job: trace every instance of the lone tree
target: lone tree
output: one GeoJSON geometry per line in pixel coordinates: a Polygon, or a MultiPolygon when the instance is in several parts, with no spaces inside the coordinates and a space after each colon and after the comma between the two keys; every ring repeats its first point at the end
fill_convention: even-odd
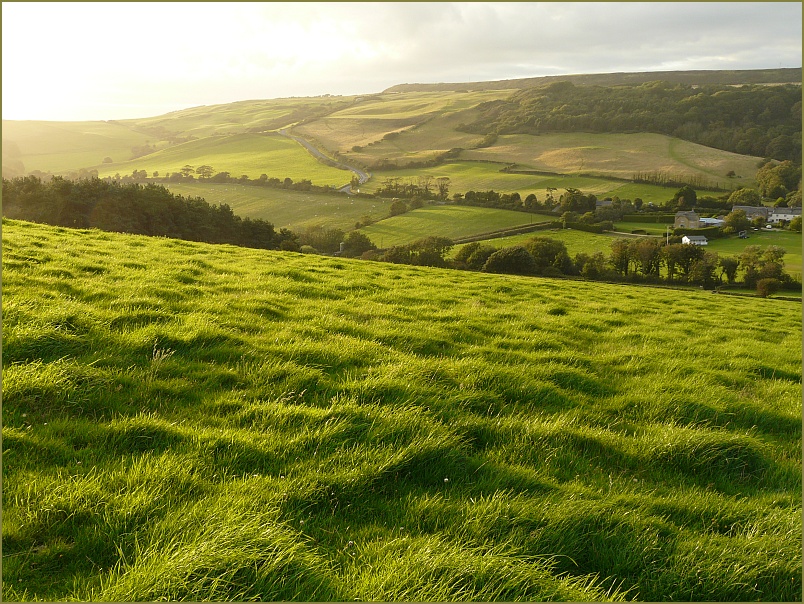
{"type": "Polygon", "coordinates": [[[208,179],[214,174],[214,170],[211,166],[207,165],[203,165],[198,167],[195,171],[201,178],[208,179]]]}

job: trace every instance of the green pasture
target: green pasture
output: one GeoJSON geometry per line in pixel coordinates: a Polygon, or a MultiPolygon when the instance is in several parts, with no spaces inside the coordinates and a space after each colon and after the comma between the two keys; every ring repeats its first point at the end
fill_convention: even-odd
{"type": "Polygon", "coordinates": [[[116,161],[124,161],[132,156],[132,147],[143,146],[149,139],[148,135],[131,129],[118,123],[98,121],[72,122],[21,121],[2,120],[3,163],[10,159],[21,162],[25,173],[36,170],[55,173],[92,167],[102,163],[106,156],[116,161]]]}
{"type": "Polygon", "coordinates": [[[141,158],[125,162],[96,166],[101,177],[119,174],[131,174],[133,170],[144,170],[151,175],[155,170],[162,174],[179,172],[183,166],[190,165],[196,168],[202,165],[211,165],[216,172],[228,171],[234,178],[244,174],[255,180],[262,174],[281,179],[288,177],[296,181],[307,179],[318,185],[341,186],[350,182],[351,172],[327,166],[319,162],[295,141],[275,134],[239,134],[230,136],[214,136],[173,146],[141,158]]]}
{"type": "Polygon", "coordinates": [[[211,204],[228,204],[238,216],[263,219],[272,223],[278,228],[284,227],[300,233],[308,226],[319,225],[329,228],[352,229],[357,221],[363,221],[368,216],[375,220],[380,220],[388,215],[390,203],[379,200],[375,200],[338,194],[325,194],[234,184],[196,183],[170,183],[164,184],[171,192],[189,197],[201,197],[211,204]]]}
{"type": "MultiPolygon", "coordinates": [[[[546,237],[558,240],[564,243],[571,257],[579,253],[593,254],[597,252],[601,252],[607,255],[611,252],[611,242],[622,235],[615,233],[597,234],[568,229],[551,229],[528,233],[484,240],[483,244],[501,249],[501,248],[524,244],[534,237],[546,237]]],[[[454,246],[451,252],[453,257],[464,244],[454,246]]]]}
{"type": "Polygon", "coordinates": [[[471,273],[69,229],[3,220],[2,590],[5,601],[800,601],[801,589],[801,303],[611,284],[471,273]]]}
{"type": "Polygon", "coordinates": [[[492,147],[462,152],[461,158],[512,163],[538,170],[567,174],[590,173],[629,179],[637,172],[665,172],[669,174],[688,174],[705,177],[711,182],[726,188],[735,188],[739,185],[748,186],[752,184],[760,158],[742,155],[703,146],[664,135],[648,133],[618,134],[592,133],[558,133],[535,136],[521,134],[500,136],[492,147]],[[732,170],[738,176],[730,179],[725,175],[732,170]]]}
{"type": "Polygon", "coordinates": [[[762,247],[773,245],[784,248],[787,252],[783,258],[785,269],[792,275],[801,277],[802,271],[802,234],[793,232],[776,229],[772,230],[748,231],[749,239],[740,239],[735,236],[708,240],[707,250],[726,256],[739,255],[748,245],[758,245],[762,247]]]}
{"type": "Polygon", "coordinates": [[[630,233],[634,231],[644,231],[640,234],[645,234],[659,236],[666,236],[668,232],[668,226],[670,235],[673,235],[674,225],[674,220],[668,223],[653,223],[631,222],[620,221],[613,224],[617,232],[630,233]]]}
{"type": "MultiPolygon", "coordinates": [[[[652,185],[637,184],[597,177],[566,175],[521,174],[500,172],[505,164],[479,161],[451,161],[432,168],[389,170],[376,170],[372,172],[372,179],[366,184],[361,186],[361,190],[372,192],[383,186],[386,179],[399,177],[403,182],[410,180],[417,182],[419,177],[429,176],[435,179],[443,177],[449,178],[450,194],[492,190],[502,193],[518,192],[523,199],[532,192],[541,202],[547,197],[547,187],[555,189],[552,196],[557,197],[569,188],[576,188],[587,194],[593,194],[600,199],[617,196],[623,199],[632,199],[640,198],[646,203],[662,204],[672,198],[677,189],[652,185]]],[[[723,195],[712,191],[699,191],[698,195],[723,195]]]]}
{"type": "Polygon", "coordinates": [[[423,207],[403,214],[392,217],[360,229],[377,246],[383,248],[410,243],[418,239],[429,236],[441,236],[453,239],[547,221],[549,217],[512,211],[464,206],[436,205],[423,207]]]}

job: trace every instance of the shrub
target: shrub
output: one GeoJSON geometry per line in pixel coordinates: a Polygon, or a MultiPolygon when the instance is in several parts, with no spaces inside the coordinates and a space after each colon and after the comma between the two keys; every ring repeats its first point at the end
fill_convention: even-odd
{"type": "Polygon", "coordinates": [[[536,263],[532,255],[523,246],[511,246],[513,247],[504,248],[495,252],[489,256],[483,267],[483,272],[494,273],[519,274],[532,274],[536,272],[536,263]]]}
{"type": "Polygon", "coordinates": [[[761,279],[757,282],[756,287],[757,294],[764,298],[766,298],[775,293],[781,288],[781,282],[775,278],[764,278],[766,279],[761,279]]]}

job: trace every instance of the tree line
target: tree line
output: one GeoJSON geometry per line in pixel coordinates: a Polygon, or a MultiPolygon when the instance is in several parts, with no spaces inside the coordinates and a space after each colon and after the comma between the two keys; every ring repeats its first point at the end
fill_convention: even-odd
{"type": "Polygon", "coordinates": [[[362,254],[363,259],[387,262],[495,273],[554,277],[573,276],[591,280],[652,284],[697,285],[710,289],[725,285],[738,285],[755,290],[764,297],[782,289],[800,291],[802,284],[785,272],[782,259],[787,251],[777,246],[748,246],[737,256],[721,256],[694,244],[670,243],[654,238],[614,239],[608,256],[602,252],[576,254],[571,257],[564,243],[550,237],[536,236],[520,245],[497,248],[485,242],[475,242],[464,245],[451,259],[446,256],[455,245],[449,238],[431,236],[406,245],[394,246],[386,250],[371,249],[362,254]]]}
{"type": "Polygon", "coordinates": [[[101,230],[155,236],[161,236],[210,243],[225,243],[247,247],[269,249],[298,249],[297,236],[286,229],[275,230],[272,223],[259,219],[237,217],[227,204],[212,205],[199,197],[186,197],[174,194],[164,187],[156,184],[122,183],[95,178],[71,181],[58,176],[46,181],[33,176],[3,179],[3,217],[75,228],[96,228],[101,230]]]}
{"type": "Polygon", "coordinates": [[[489,101],[478,106],[479,117],[472,122],[459,125],[459,130],[476,134],[538,134],[554,132],[589,132],[612,133],[650,132],[668,135],[712,147],[742,154],[801,162],[801,87],[794,85],[767,86],[749,85],[738,87],[715,85],[698,86],[657,81],[634,86],[576,86],[567,80],[518,91],[506,100],[489,101]]]}

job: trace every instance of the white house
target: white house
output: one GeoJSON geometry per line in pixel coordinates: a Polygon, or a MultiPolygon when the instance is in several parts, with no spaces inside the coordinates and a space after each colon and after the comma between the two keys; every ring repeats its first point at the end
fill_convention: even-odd
{"type": "Polygon", "coordinates": [[[793,208],[779,207],[770,209],[767,221],[773,224],[778,224],[782,222],[788,222],[797,216],[802,216],[802,208],[793,208]]]}
{"type": "Polygon", "coordinates": [[[682,237],[682,244],[688,244],[704,246],[708,245],[708,242],[705,236],[696,236],[694,235],[690,236],[686,235],[682,237]]]}

